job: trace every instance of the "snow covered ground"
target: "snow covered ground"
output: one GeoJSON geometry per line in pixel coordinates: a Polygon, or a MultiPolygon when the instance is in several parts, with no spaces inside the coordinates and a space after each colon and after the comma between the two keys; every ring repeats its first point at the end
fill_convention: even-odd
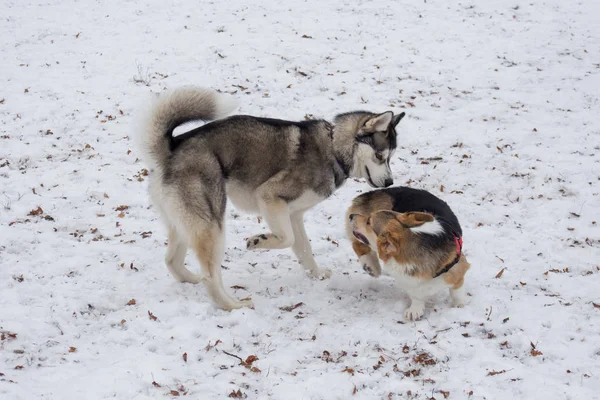
{"type": "Polygon", "coordinates": [[[0,399],[149,399],[169,397],[275,399],[598,399],[600,388],[600,59],[600,2],[490,0],[485,2],[367,0],[274,2],[233,0],[222,2],[104,0],[51,1],[3,0],[0,9],[0,399]],[[145,94],[185,84],[201,84],[232,93],[240,102],[240,113],[291,119],[325,117],[356,109],[407,111],[399,129],[399,149],[393,167],[397,183],[428,189],[451,204],[463,226],[465,252],[473,266],[467,277],[468,305],[454,310],[445,294],[429,307],[423,321],[406,323],[401,318],[408,299],[389,278],[373,279],[362,271],[343,232],[343,213],[353,196],[368,189],[367,183],[349,181],[339,192],[307,214],[306,223],[318,263],[335,271],[330,281],[312,281],[305,276],[290,251],[246,252],[244,238],[267,229],[256,217],[228,210],[228,247],[223,266],[226,285],[237,298],[252,297],[256,308],[226,312],[213,308],[202,286],[175,283],[164,264],[166,234],[147,198],[147,180],[132,139],[134,110],[145,94]]]}

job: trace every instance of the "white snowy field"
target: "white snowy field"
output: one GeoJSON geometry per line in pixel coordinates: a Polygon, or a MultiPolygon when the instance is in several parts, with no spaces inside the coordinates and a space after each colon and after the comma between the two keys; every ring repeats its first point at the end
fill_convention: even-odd
{"type": "MultiPolygon", "coordinates": [[[[149,399],[185,396],[196,399],[244,398],[264,399],[593,399],[600,394],[600,48],[599,1],[485,1],[230,1],[222,2],[106,0],[53,1],[5,0],[0,3],[0,367],[0,399],[149,399]],[[311,116],[331,119],[338,113],[359,109],[408,113],[399,126],[399,146],[393,166],[396,184],[428,189],[451,204],[464,229],[464,250],[473,267],[467,275],[468,304],[462,309],[452,309],[446,293],[431,303],[422,321],[405,323],[402,313],[409,300],[388,278],[373,279],[362,271],[344,234],[344,211],[354,196],[369,189],[366,183],[349,180],[341,190],[307,214],[306,224],[317,261],[335,272],[329,281],[308,279],[290,251],[246,252],[244,238],[267,229],[256,217],[228,208],[227,251],[222,270],[227,287],[237,298],[252,297],[256,308],[224,312],[211,305],[203,287],[176,283],[163,263],[167,235],[147,197],[147,178],[132,139],[135,108],[147,94],[186,84],[206,85],[230,93],[240,101],[239,113],[298,120],[311,116]]],[[[198,269],[195,259],[188,253],[189,267],[198,269]]]]}

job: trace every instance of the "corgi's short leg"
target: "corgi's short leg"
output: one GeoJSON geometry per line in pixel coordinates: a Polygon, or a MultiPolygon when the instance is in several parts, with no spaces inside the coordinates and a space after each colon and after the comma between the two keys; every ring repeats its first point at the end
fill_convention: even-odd
{"type": "Polygon", "coordinates": [[[462,285],[458,288],[450,288],[450,294],[452,301],[452,306],[455,307],[460,308],[464,307],[465,301],[465,292],[464,285],[462,285]]]}

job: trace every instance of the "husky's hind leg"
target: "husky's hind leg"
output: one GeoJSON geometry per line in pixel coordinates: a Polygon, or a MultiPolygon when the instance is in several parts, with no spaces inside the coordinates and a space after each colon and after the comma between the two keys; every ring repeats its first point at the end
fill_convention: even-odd
{"type": "Polygon", "coordinates": [[[186,268],[184,264],[187,250],[187,245],[183,239],[177,232],[174,227],[169,227],[168,244],[167,255],[166,253],[165,261],[170,272],[178,282],[200,283],[203,280],[201,276],[193,273],[186,268]]]}
{"type": "Polygon", "coordinates": [[[224,310],[229,310],[253,306],[252,300],[238,301],[231,297],[225,290],[222,279],[221,270],[221,262],[224,254],[224,233],[218,223],[208,223],[204,226],[199,228],[193,236],[191,240],[191,244],[197,256],[199,262],[202,267],[205,274],[203,281],[210,297],[216,306],[224,310]]]}

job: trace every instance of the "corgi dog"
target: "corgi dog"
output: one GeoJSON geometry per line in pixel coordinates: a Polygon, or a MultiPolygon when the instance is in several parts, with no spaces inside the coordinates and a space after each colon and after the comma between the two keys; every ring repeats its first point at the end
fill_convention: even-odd
{"type": "Polygon", "coordinates": [[[445,202],[427,191],[405,187],[395,187],[369,192],[356,197],[347,212],[347,232],[354,250],[367,273],[374,277],[380,276],[382,271],[395,278],[396,284],[406,291],[412,302],[403,315],[407,320],[418,320],[424,315],[425,303],[427,299],[444,289],[449,289],[454,307],[464,307],[464,276],[471,266],[462,252],[462,230],[456,216],[445,202]]]}

